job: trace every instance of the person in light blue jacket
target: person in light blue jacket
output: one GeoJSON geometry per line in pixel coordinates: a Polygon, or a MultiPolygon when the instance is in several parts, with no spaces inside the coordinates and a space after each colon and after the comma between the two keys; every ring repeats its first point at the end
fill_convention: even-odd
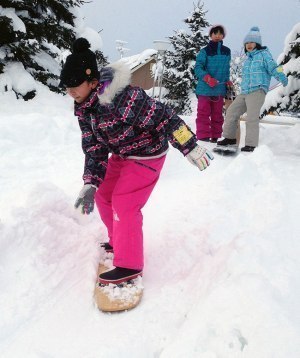
{"type": "Polygon", "coordinates": [[[244,63],[242,71],[241,94],[237,96],[233,102],[229,107],[226,114],[223,131],[223,140],[217,142],[217,147],[221,149],[224,148],[235,150],[237,149],[236,140],[236,132],[239,118],[243,113],[247,112],[246,125],[246,131],[245,146],[241,149],[242,151],[251,152],[258,146],[259,138],[259,122],[260,110],[263,104],[270,85],[271,77],[273,77],[285,86],[288,84],[288,80],[283,71],[282,66],[278,66],[267,47],[263,46],[259,28],[255,26],[251,28],[249,32],[244,39],[245,52],[247,57],[244,63]]]}

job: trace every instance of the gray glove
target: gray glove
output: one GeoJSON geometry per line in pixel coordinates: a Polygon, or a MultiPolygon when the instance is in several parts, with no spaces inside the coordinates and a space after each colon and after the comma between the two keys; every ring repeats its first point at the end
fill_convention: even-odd
{"type": "Polygon", "coordinates": [[[80,192],[78,197],[75,202],[74,206],[77,208],[82,205],[81,210],[82,214],[90,214],[94,209],[94,198],[97,188],[95,185],[89,184],[85,184],[87,185],[84,185],[80,192]]]}
{"type": "Polygon", "coordinates": [[[196,146],[191,152],[186,155],[187,159],[194,165],[198,167],[201,171],[205,169],[210,165],[210,161],[214,159],[214,157],[210,151],[209,151],[205,148],[198,145],[196,145],[196,146]]]}
{"type": "Polygon", "coordinates": [[[108,81],[112,81],[114,76],[114,69],[113,69],[110,67],[102,67],[100,71],[99,83],[105,82],[108,81]]]}

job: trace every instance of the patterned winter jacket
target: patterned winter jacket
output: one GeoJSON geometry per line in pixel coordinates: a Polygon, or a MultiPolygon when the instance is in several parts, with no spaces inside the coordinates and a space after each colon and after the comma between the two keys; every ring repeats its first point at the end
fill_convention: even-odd
{"type": "Polygon", "coordinates": [[[198,80],[195,93],[198,95],[209,96],[225,96],[226,92],[226,82],[229,81],[230,70],[231,52],[229,48],[223,45],[223,41],[216,42],[210,41],[208,45],[202,49],[200,51],[197,55],[196,60],[195,70],[195,74],[198,80]],[[203,80],[204,76],[208,74],[219,81],[218,85],[212,88],[203,80]]]}
{"type": "Polygon", "coordinates": [[[277,65],[268,49],[265,47],[259,50],[255,50],[246,53],[247,57],[243,65],[242,73],[241,92],[243,94],[248,94],[252,92],[256,91],[260,89],[267,93],[269,89],[271,78],[273,76],[279,81],[285,84],[287,83],[287,79],[283,72],[282,66],[277,65]]]}
{"type": "Polygon", "coordinates": [[[85,102],[80,104],[75,104],[75,114],[78,118],[80,128],[82,132],[82,148],[85,155],[85,162],[83,178],[85,184],[90,183],[99,186],[105,177],[109,153],[117,154],[123,158],[139,157],[139,159],[148,159],[164,155],[168,151],[168,141],[186,156],[196,145],[196,138],[180,117],[169,107],[149,97],[142,88],[130,86],[130,69],[122,63],[117,63],[109,66],[114,70],[114,78],[103,91],[103,85],[98,86],[97,91],[93,91],[85,102]]]}

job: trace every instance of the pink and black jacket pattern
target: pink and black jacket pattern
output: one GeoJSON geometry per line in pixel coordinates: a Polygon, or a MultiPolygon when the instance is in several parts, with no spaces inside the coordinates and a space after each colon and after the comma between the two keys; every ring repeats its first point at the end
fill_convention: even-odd
{"type": "Polygon", "coordinates": [[[82,148],[85,155],[85,162],[83,178],[85,184],[90,183],[99,186],[103,180],[106,172],[108,157],[110,153],[118,155],[125,159],[129,158],[149,159],[162,156],[167,152],[170,143],[185,156],[196,146],[196,138],[181,118],[177,115],[173,109],[149,97],[141,87],[130,86],[130,69],[120,62],[109,66],[115,71],[112,81],[100,84],[90,95],[86,101],[80,104],[75,103],[75,114],[78,118],[79,124],[82,134],[82,148]],[[183,141],[179,131],[185,132],[183,141]]]}

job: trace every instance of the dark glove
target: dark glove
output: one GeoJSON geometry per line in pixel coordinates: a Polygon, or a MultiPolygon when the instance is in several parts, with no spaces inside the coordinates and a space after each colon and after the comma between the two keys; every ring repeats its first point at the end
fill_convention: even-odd
{"type": "Polygon", "coordinates": [[[82,205],[81,210],[82,214],[90,214],[94,209],[94,198],[97,188],[95,185],[89,184],[85,184],[87,185],[84,185],[79,194],[78,197],[75,202],[74,206],[77,208],[82,205]]]}
{"type": "Polygon", "coordinates": [[[219,81],[212,77],[208,74],[203,77],[204,82],[205,82],[211,87],[216,87],[214,86],[218,85],[219,81]]]}
{"type": "Polygon", "coordinates": [[[285,87],[288,85],[288,81],[287,77],[285,77],[281,79],[281,82],[284,88],[285,87]]]}
{"type": "Polygon", "coordinates": [[[110,67],[102,67],[100,71],[99,82],[100,83],[102,83],[108,81],[112,81],[114,76],[114,70],[110,67]]]}

